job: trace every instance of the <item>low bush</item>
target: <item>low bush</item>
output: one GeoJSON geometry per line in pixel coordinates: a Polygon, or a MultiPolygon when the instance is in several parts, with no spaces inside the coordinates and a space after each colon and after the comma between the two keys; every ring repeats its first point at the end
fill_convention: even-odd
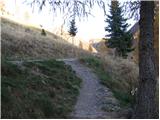
{"type": "Polygon", "coordinates": [[[42,29],[41,34],[41,35],[46,36],[46,33],[44,29],[42,29]]]}

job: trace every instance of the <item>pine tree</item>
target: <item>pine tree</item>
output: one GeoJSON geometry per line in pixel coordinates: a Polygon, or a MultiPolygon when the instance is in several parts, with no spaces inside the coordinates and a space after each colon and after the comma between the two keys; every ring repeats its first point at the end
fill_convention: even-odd
{"type": "Polygon", "coordinates": [[[69,32],[69,33],[72,37],[76,36],[77,30],[75,23],[75,18],[73,18],[70,22],[70,28],[68,32],[69,32]]]}
{"type": "Polygon", "coordinates": [[[114,1],[111,2],[110,10],[110,14],[112,15],[107,15],[107,19],[104,21],[108,23],[108,25],[109,26],[105,27],[105,31],[108,31],[109,33],[109,34],[105,36],[110,38],[106,42],[106,46],[110,48],[115,48],[116,50],[116,54],[117,52],[118,56],[121,56],[126,57],[128,52],[130,52],[134,49],[131,49],[132,45],[131,42],[132,44],[132,35],[128,32],[127,31],[127,27],[130,26],[126,23],[127,19],[124,18],[122,12],[122,8],[119,3],[119,2],[114,0],[114,1]]]}

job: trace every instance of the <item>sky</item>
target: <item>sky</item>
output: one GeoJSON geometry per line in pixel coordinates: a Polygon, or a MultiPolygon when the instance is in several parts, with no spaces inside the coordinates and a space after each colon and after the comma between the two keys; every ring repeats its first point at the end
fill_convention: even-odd
{"type": "MultiPolygon", "coordinates": [[[[38,26],[42,25],[43,27],[44,28],[50,31],[55,33],[64,21],[62,18],[63,14],[61,14],[57,13],[56,17],[54,12],[49,12],[49,6],[44,7],[43,11],[39,12],[38,9],[35,9],[33,13],[31,6],[23,3],[25,1],[23,0],[8,0],[4,0],[7,11],[8,11],[13,14],[15,18],[17,18],[16,20],[22,21],[26,24],[31,24],[37,26],[38,26]],[[15,2],[15,1],[16,1],[16,5],[15,2]]],[[[107,34],[104,30],[104,27],[108,25],[104,21],[105,19],[103,10],[96,5],[95,5],[91,11],[91,12],[93,16],[88,16],[88,18],[83,19],[82,18],[80,22],[78,18],[76,19],[76,23],[78,30],[77,36],[85,40],[86,41],[90,41],[88,40],[98,38],[102,38],[107,34]]],[[[129,27],[132,27],[136,22],[135,20],[131,19],[127,21],[131,26],[129,27]]],[[[106,6],[106,11],[108,15],[109,11],[109,7],[107,6],[106,6]]],[[[68,30],[68,24],[66,24],[65,29],[67,32],[68,30]]],[[[108,3],[105,4],[109,4],[111,2],[108,0],[108,3]]],[[[123,0],[122,0],[121,3],[125,1],[123,0]]]]}

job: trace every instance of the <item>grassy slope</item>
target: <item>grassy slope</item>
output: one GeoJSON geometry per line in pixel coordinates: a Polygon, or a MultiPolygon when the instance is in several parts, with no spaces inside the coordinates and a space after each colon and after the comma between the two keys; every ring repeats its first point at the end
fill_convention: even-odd
{"type": "Polygon", "coordinates": [[[72,45],[60,37],[57,36],[46,31],[47,35],[46,36],[42,36],[41,34],[41,30],[39,29],[27,26],[21,25],[12,21],[2,18],[1,21],[1,34],[2,52],[3,56],[7,57],[9,59],[35,59],[54,58],[60,58],[73,57],[86,56],[90,55],[90,53],[84,50],[78,48],[72,45]]]}
{"type": "Polygon", "coordinates": [[[3,18],[1,20],[1,27],[2,37],[1,41],[2,45],[2,60],[1,64],[2,68],[1,72],[2,77],[1,79],[2,85],[1,89],[2,93],[2,118],[68,118],[69,113],[72,111],[78,92],[80,85],[81,80],[75,76],[75,74],[70,67],[65,65],[64,63],[53,60],[53,58],[59,58],[74,57],[90,55],[90,53],[73,46],[54,34],[47,32],[47,36],[41,36],[41,30],[36,28],[31,27],[18,24],[3,18]],[[31,59],[49,59],[52,58],[52,60],[44,60],[44,62],[26,62],[21,65],[17,65],[7,62],[8,60],[31,59]]]}
{"type": "Polygon", "coordinates": [[[71,112],[76,100],[76,96],[77,96],[79,92],[78,91],[80,86],[81,80],[75,76],[75,74],[71,69],[70,67],[65,65],[63,62],[59,62],[54,60],[50,60],[42,62],[26,62],[19,66],[16,65],[2,60],[2,77],[1,82],[2,82],[1,86],[2,100],[1,99],[2,105],[2,118],[67,118],[69,113],[71,112]]]}

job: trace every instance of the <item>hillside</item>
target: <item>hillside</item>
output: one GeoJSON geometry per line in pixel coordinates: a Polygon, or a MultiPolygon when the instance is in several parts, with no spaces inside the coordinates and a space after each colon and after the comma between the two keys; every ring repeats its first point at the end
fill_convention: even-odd
{"type": "Polygon", "coordinates": [[[63,118],[67,118],[69,117],[69,113],[71,112],[76,101],[76,98],[79,92],[79,91],[81,80],[75,76],[75,74],[70,67],[59,61],[59,62],[52,59],[51,60],[35,62],[25,62],[16,64],[14,63],[8,62],[3,59],[1,68],[2,70],[2,74],[1,72],[2,77],[1,82],[2,82],[1,87],[2,95],[1,93],[2,112],[1,117],[4,118],[27,118],[63,118]]]}
{"type": "Polygon", "coordinates": [[[41,31],[43,30],[36,28],[22,25],[6,19],[2,17],[1,22],[1,35],[2,41],[1,39],[2,49],[2,55],[3,57],[7,57],[7,59],[36,59],[41,59],[48,58],[46,59],[53,58],[66,58],[82,56],[86,56],[90,55],[90,53],[84,50],[77,48],[79,47],[74,46],[63,39],[54,34],[50,33],[46,31],[47,35],[45,36],[41,35],[41,31]]]}
{"type": "Polygon", "coordinates": [[[68,43],[68,42],[57,36],[48,32],[46,36],[41,36],[41,30],[30,26],[25,26],[3,18],[1,20],[1,33],[2,37],[1,41],[2,47],[2,59],[1,66],[2,72],[1,87],[2,94],[1,98],[2,108],[2,118],[68,118],[74,107],[79,91],[81,80],[76,76],[74,71],[69,66],[64,64],[64,62],[54,60],[58,58],[63,58],[85,56],[92,55],[88,52],[80,49],[68,43]],[[41,61],[26,61],[28,59],[44,59],[41,61]],[[11,60],[15,60],[18,62],[11,62],[11,60]],[[19,62],[23,59],[25,62],[19,62]]]}

